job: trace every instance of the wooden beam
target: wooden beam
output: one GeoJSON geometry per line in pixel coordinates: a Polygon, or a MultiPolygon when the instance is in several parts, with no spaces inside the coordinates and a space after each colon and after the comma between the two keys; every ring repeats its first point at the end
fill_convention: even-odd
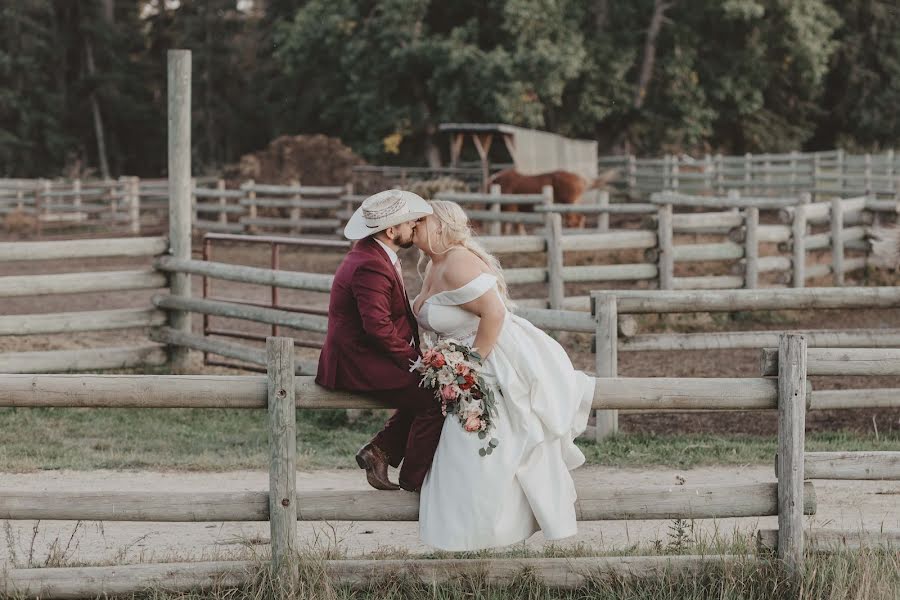
{"type": "MultiPolygon", "coordinates": [[[[881,376],[900,375],[900,348],[810,348],[808,352],[808,375],[834,375],[849,376],[853,375],[870,376],[881,376]]],[[[778,351],[774,348],[764,348],[761,352],[761,369],[764,376],[777,374],[778,370],[778,351]]]]}
{"type": "Polygon", "coordinates": [[[128,238],[117,238],[29,242],[12,242],[0,243],[0,262],[91,258],[112,257],[135,257],[160,255],[168,250],[168,241],[162,237],[146,237],[140,238],[130,237],[128,238]]]}
{"type": "Polygon", "coordinates": [[[866,452],[807,452],[805,456],[805,479],[882,480],[900,480],[900,452],[892,452],[888,451],[878,452],[870,451],[866,452]]]}
{"type": "Polygon", "coordinates": [[[143,270],[115,271],[14,276],[0,277],[0,298],[17,297],[37,295],[66,294],[162,288],[166,286],[166,276],[152,269],[143,270]]]}
{"type": "MultiPolygon", "coordinates": [[[[858,550],[864,548],[895,550],[900,547],[900,530],[890,531],[860,531],[817,529],[807,529],[806,534],[806,545],[810,550],[821,551],[858,550]]],[[[771,551],[777,550],[777,543],[778,531],[774,529],[758,530],[757,541],[759,548],[771,551]]]]}
{"type": "Polygon", "coordinates": [[[286,326],[296,329],[323,333],[327,332],[327,317],[306,314],[234,303],[166,295],[155,295],[152,300],[155,306],[161,308],[192,312],[286,326]]]}
{"type": "Polygon", "coordinates": [[[161,311],[151,308],[143,309],[124,309],[59,313],[0,316],[0,335],[25,335],[97,331],[156,326],[165,323],[165,314],[161,311]]]}
{"type": "MultiPolygon", "coordinates": [[[[154,344],[147,344],[138,346],[95,348],[83,348],[75,350],[63,350],[7,353],[0,354],[0,373],[16,374],[31,373],[47,373],[112,369],[152,366],[159,366],[165,363],[165,356],[160,345],[154,344]]],[[[6,376],[0,378],[6,381],[6,376]]]]}
{"type": "MultiPolygon", "coordinates": [[[[265,491],[231,493],[213,492],[196,493],[178,492],[17,491],[0,490],[0,518],[12,520],[76,520],[174,522],[265,521],[270,517],[270,494],[265,491]]],[[[772,516],[777,514],[777,483],[683,486],[650,486],[617,488],[595,483],[577,488],[576,515],[579,521],[618,520],[650,520],[772,516]]],[[[419,517],[419,495],[369,490],[300,490],[296,491],[297,519],[303,521],[416,521],[419,517]]],[[[806,483],[803,509],[806,514],[816,514],[816,494],[812,483],[806,483]]]]}
{"type": "Polygon", "coordinates": [[[311,291],[330,292],[333,279],[333,275],[284,271],[199,260],[183,260],[170,257],[161,257],[155,261],[154,266],[158,269],[169,272],[178,272],[196,274],[224,280],[311,291]]]}

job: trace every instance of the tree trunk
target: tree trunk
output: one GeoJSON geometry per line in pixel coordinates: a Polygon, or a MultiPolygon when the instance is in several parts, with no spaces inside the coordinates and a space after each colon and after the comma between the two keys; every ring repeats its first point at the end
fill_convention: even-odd
{"type": "Polygon", "coordinates": [[[654,0],[654,10],[647,33],[644,46],[643,59],[633,103],[634,109],[640,109],[643,105],[652,76],[655,59],[657,39],[663,23],[665,11],[675,3],[661,0],[654,0]]]}
{"type": "MultiPolygon", "coordinates": [[[[90,101],[97,143],[98,159],[102,177],[105,179],[110,179],[110,173],[107,156],[103,122],[96,90],[95,89],[90,92],[90,101]]],[[[86,62],[89,76],[93,79],[96,72],[92,47],[90,39],[85,38],[86,62]]]]}

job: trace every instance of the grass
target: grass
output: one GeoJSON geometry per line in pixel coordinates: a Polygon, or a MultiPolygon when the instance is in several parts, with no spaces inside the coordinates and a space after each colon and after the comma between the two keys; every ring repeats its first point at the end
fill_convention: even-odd
{"type": "MultiPolygon", "coordinates": [[[[352,589],[338,585],[329,577],[324,560],[343,558],[331,552],[305,550],[298,557],[299,585],[290,595],[270,576],[267,553],[226,558],[250,560],[253,566],[251,583],[239,588],[217,583],[204,591],[172,593],[159,588],[136,594],[109,597],[120,600],[278,600],[290,598],[317,600],[358,600],[426,598],[445,600],[484,600],[543,599],[576,600],[625,598],[631,600],[703,600],[707,599],[780,600],[811,598],[819,600],[896,600],[900,582],[900,552],[868,549],[853,551],[836,549],[828,553],[808,553],[798,577],[789,577],[775,558],[766,552],[756,550],[749,536],[736,536],[732,539],[702,538],[695,536],[689,521],[674,521],[667,540],[649,548],[630,548],[615,554],[621,556],[654,555],[734,555],[736,559],[728,563],[710,562],[691,572],[636,573],[636,575],[589,575],[587,581],[576,589],[564,590],[548,588],[533,572],[524,569],[501,583],[487,581],[484,572],[476,572],[438,585],[425,583],[409,575],[376,577],[368,580],[362,588],[352,589]]],[[[522,548],[504,552],[444,553],[414,556],[386,552],[376,558],[407,558],[430,559],[453,558],[557,558],[601,556],[585,546],[563,548],[550,545],[539,551],[522,548]]],[[[68,560],[55,560],[50,566],[77,566],[68,560]]],[[[183,561],[184,557],[172,556],[171,562],[183,561]]],[[[29,561],[25,566],[36,566],[36,561],[29,561]]],[[[17,600],[21,597],[12,594],[9,599],[17,600]]]]}
{"type": "MultiPolygon", "coordinates": [[[[19,472],[47,469],[127,469],[136,468],[215,471],[220,470],[265,468],[269,462],[265,411],[224,409],[1,408],[0,413],[0,471],[19,472]]],[[[716,465],[772,464],[775,448],[775,436],[723,435],[663,435],[625,434],[600,442],[578,441],[590,464],[621,467],[668,466],[683,468],[716,465]]],[[[387,413],[380,411],[368,412],[354,422],[348,422],[345,411],[323,410],[319,411],[298,411],[298,467],[302,469],[355,467],[352,454],[380,428],[387,413]]],[[[807,436],[807,451],[900,450],[900,430],[879,435],[846,432],[817,433],[807,436]]]]}

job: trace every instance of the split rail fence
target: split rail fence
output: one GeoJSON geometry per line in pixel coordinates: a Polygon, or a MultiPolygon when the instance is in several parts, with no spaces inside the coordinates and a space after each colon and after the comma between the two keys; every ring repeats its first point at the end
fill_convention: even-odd
{"type": "MultiPolygon", "coordinates": [[[[0,517],[12,520],[60,519],[71,520],[191,522],[200,521],[270,521],[273,573],[289,584],[297,577],[295,554],[298,548],[296,520],[409,521],[418,519],[418,496],[393,492],[339,492],[296,488],[296,409],[368,408],[381,406],[368,398],[318,388],[310,377],[296,378],[292,339],[272,337],[267,340],[267,376],[44,375],[0,375],[0,405],[20,407],[164,407],[268,409],[271,452],[269,491],[226,494],[40,491],[0,490],[0,517]]],[[[822,363],[815,354],[808,364],[804,336],[784,335],[779,342],[777,377],[724,379],[599,378],[593,406],[606,409],[652,409],[779,410],[778,483],[614,489],[590,485],[578,490],[577,512],[579,520],[642,519],[697,519],[778,515],[775,552],[791,573],[801,567],[804,554],[803,515],[816,513],[815,487],[804,477],[804,464],[817,477],[838,476],[849,463],[885,478],[900,479],[900,452],[878,456],[824,457],[805,458],[803,419],[808,397],[807,369],[815,372],[822,363]]],[[[726,562],[747,557],[721,556],[646,556],[563,559],[341,560],[326,561],[325,569],[337,584],[363,588],[384,577],[406,574],[428,583],[439,583],[482,572],[490,582],[499,583],[528,567],[552,587],[573,588],[610,573],[639,575],[695,568],[701,563],[726,562]]],[[[236,586],[253,580],[252,564],[244,560],[207,563],[144,564],[103,567],[36,569],[5,567],[4,592],[51,599],[140,592],[153,585],[172,590],[192,589],[220,580],[236,586]]],[[[875,540],[892,544],[898,537],[894,533],[875,540]]],[[[852,539],[856,532],[828,533],[852,539]]],[[[770,532],[760,536],[771,543],[770,532]]],[[[822,534],[813,531],[811,542],[822,534]]]]}

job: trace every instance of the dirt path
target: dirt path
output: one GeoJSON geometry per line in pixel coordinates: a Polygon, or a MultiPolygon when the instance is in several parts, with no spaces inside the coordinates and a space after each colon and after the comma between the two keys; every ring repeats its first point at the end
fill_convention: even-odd
{"type": "MultiPolygon", "coordinates": [[[[79,523],[70,521],[4,522],[4,534],[0,540],[0,565],[8,560],[22,565],[30,555],[38,566],[61,556],[66,564],[110,561],[129,562],[180,559],[237,558],[268,551],[268,523],[79,523]]],[[[57,471],[22,474],[0,474],[0,489],[39,491],[69,490],[183,492],[267,490],[267,473],[260,471],[237,471],[214,473],[107,471],[57,471]]],[[[816,481],[818,515],[808,518],[808,525],[831,529],[900,529],[900,482],[860,482],[816,481]]],[[[344,551],[349,556],[375,556],[398,552],[425,553],[431,549],[418,541],[417,523],[339,522],[319,524],[299,523],[300,540],[304,547],[344,551]]],[[[687,485],[763,482],[775,480],[771,467],[719,467],[680,471],[668,469],[628,470],[588,466],[575,472],[577,483],[599,482],[612,486],[677,485],[676,475],[685,478],[687,485]]],[[[664,546],[669,542],[670,521],[593,522],[580,524],[579,534],[556,544],[560,546],[586,545],[597,551],[620,550],[634,544],[649,545],[659,539],[664,546]]],[[[361,473],[356,470],[323,470],[298,473],[297,482],[300,488],[351,490],[367,489],[361,473]]],[[[696,521],[695,531],[706,536],[716,532],[724,540],[736,533],[748,535],[759,528],[776,528],[776,517],[696,521]]],[[[540,532],[525,543],[538,550],[545,544],[540,532]]]]}

